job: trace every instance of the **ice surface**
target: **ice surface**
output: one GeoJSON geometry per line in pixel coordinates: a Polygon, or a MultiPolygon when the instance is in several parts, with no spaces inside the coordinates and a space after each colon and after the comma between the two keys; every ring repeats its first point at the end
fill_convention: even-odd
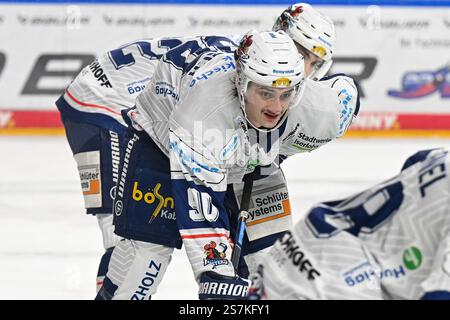
{"type": "MultiPolygon", "coordinates": [[[[75,162],[64,136],[42,137],[20,137],[0,136],[0,299],[93,299],[95,295],[95,278],[99,259],[103,253],[102,242],[96,219],[84,214],[83,204],[75,162]]],[[[396,174],[407,157],[418,150],[450,145],[450,139],[351,139],[345,138],[331,143],[311,153],[298,155],[287,160],[282,166],[287,177],[294,219],[298,220],[316,202],[340,198],[350,195],[396,174]]],[[[183,250],[176,250],[172,262],[154,299],[197,299],[197,291],[189,263],[183,250]]]]}

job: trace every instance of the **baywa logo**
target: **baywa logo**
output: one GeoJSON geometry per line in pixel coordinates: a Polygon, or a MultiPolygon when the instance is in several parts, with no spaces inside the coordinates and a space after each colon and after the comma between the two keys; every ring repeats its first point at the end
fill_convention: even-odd
{"type": "Polygon", "coordinates": [[[437,92],[440,94],[441,98],[450,98],[450,63],[436,71],[429,71],[409,72],[404,75],[402,81],[402,90],[389,90],[388,95],[393,97],[405,99],[413,99],[425,97],[437,92]]]}
{"type": "Polygon", "coordinates": [[[414,270],[418,269],[421,265],[423,260],[423,257],[421,252],[417,247],[411,246],[413,247],[408,248],[403,251],[403,257],[402,255],[404,266],[409,270],[414,270]]]}
{"type": "Polygon", "coordinates": [[[206,256],[207,257],[203,260],[204,262],[204,266],[211,265],[213,269],[220,265],[227,265],[230,263],[229,262],[226,258],[227,245],[223,243],[218,244],[220,245],[218,246],[222,248],[222,252],[217,249],[217,243],[213,241],[210,241],[210,242],[204,245],[204,252],[206,256]]]}
{"type": "Polygon", "coordinates": [[[144,193],[139,189],[138,182],[134,182],[132,194],[132,199],[138,202],[143,201],[149,205],[153,205],[157,200],[158,202],[149,219],[149,223],[152,223],[159,214],[163,218],[168,219],[175,220],[174,203],[174,199],[171,197],[165,197],[160,194],[161,182],[156,184],[152,191],[144,193]]]}

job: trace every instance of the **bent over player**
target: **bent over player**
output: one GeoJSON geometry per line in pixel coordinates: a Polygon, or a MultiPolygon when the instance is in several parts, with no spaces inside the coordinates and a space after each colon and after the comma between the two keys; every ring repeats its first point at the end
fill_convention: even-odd
{"type": "Polygon", "coordinates": [[[341,200],[322,203],[311,209],[306,218],[302,219],[273,246],[258,270],[259,277],[252,288],[251,298],[259,297],[269,299],[450,299],[450,208],[449,149],[434,149],[417,152],[409,158],[398,175],[360,193],[341,200]]]}
{"type": "MultiPolygon", "coordinates": [[[[303,60],[293,42],[284,32],[252,32],[244,37],[234,55],[216,51],[207,51],[187,64],[187,57],[180,60],[172,60],[169,52],[163,56],[149,85],[136,101],[136,109],[128,112],[130,128],[125,144],[114,207],[115,232],[126,239],[119,242],[113,253],[106,278],[97,298],[110,299],[147,299],[155,292],[170,261],[173,248],[180,248],[183,243],[199,286],[199,298],[204,299],[232,299],[245,297],[248,282],[236,274],[230,261],[233,245],[230,236],[230,223],[225,201],[227,185],[241,182],[245,175],[254,171],[256,167],[271,165],[281,153],[286,156],[303,151],[296,145],[299,134],[323,137],[323,144],[335,138],[345,131],[357,106],[357,94],[348,92],[348,103],[340,104],[338,91],[355,90],[348,77],[338,78],[318,86],[329,88],[320,92],[309,89],[313,94],[299,106],[299,98],[307,92],[303,60]],[[321,117],[313,117],[310,122],[302,123],[313,105],[321,105],[333,107],[322,109],[321,117]],[[219,251],[217,256],[204,251],[207,243],[219,251]],[[342,107],[347,111],[349,118],[341,119],[342,107]],[[174,93],[168,97],[167,90],[174,93]]],[[[316,88],[314,82],[308,86],[316,88]]]]}

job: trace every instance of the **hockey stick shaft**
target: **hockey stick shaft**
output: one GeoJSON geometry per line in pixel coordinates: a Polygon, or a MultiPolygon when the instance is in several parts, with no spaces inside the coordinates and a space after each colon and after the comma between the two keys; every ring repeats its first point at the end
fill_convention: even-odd
{"type": "Polygon", "coordinates": [[[237,225],[233,251],[231,259],[235,271],[238,275],[238,269],[241,253],[243,242],[244,235],[245,231],[245,223],[248,217],[248,212],[250,201],[253,185],[253,179],[252,174],[249,174],[244,177],[244,186],[241,201],[240,207],[240,211],[238,215],[238,223],[237,225]]]}

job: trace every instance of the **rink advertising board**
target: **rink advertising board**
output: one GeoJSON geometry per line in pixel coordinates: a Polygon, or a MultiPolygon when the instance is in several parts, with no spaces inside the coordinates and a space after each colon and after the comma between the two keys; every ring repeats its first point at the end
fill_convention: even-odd
{"type": "MultiPolygon", "coordinates": [[[[98,54],[140,38],[171,36],[213,34],[240,34],[252,29],[270,29],[276,17],[291,2],[283,1],[227,1],[172,1],[168,4],[161,1],[79,1],[75,4],[64,1],[29,2],[23,1],[16,2],[0,0],[0,108],[0,132],[6,133],[23,132],[29,133],[33,128],[40,128],[42,132],[62,132],[55,101],[78,72],[98,54]]],[[[352,5],[347,1],[310,1],[335,21],[337,37],[333,73],[342,72],[351,75],[360,83],[362,112],[350,129],[356,133],[372,132],[425,131],[450,132],[450,1],[378,1],[379,5],[368,5],[377,1],[357,1],[352,5]]]]}

